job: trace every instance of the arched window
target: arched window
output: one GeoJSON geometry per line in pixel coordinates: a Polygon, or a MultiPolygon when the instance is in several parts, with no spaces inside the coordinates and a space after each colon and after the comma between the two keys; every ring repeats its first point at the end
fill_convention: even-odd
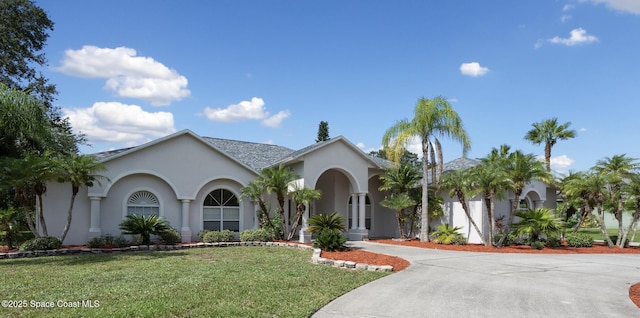
{"type": "MultiPolygon", "coordinates": [[[[369,230],[371,230],[371,203],[368,195],[366,195],[365,198],[365,228],[369,230]]],[[[349,216],[348,228],[350,229],[353,223],[352,216],[352,197],[349,198],[348,207],[348,212],[347,212],[349,216]]]]}
{"type": "Polygon", "coordinates": [[[239,202],[236,196],[231,192],[225,189],[217,189],[208,194],[204,200],[203,209],[203,228],[207,230],[213,230],[217,231],[222,230],[230,230],[235,232],[239,232],[240,226],[240,213],[239,202]]]}
{"type": "Polygon", "coordinates": [[[159,201],[156,196],[152,193],[148,191],[137,191],[131,195],[127,201],[127,215],[136,214],[140,216],[144,215],[145,216],[154,215],[159,216],[160,206],[159,201]]]}

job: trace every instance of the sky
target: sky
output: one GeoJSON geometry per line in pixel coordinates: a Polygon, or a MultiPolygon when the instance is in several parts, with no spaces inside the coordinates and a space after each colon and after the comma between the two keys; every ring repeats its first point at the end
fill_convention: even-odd
{"type": "MultiPolygon", "coordinates": [[[[315,142],[320,121],[328,121],[330,137],[343,136],[366,152],[380,148],[383,133],[399,120],[412,118],[418,98],[445,97],[461,118],[472,143],[468,158],[485,157],[492,148],[505,144],[528,153],[543,155],[544,145],[533,145],[523,138],[533,123],[556,117],[560,123],[570,122],[578,137],[557,143],[552,150],[552,169],[561,172],[588,170],[600,159],[622,154],[639,159],[640,70],[640,0],[523,0],[383,1],[379,0],[327,1],[260,0],[218,1],[89,1],[71,0],[63,1],[35,1],[56,24],[44,50],[49,64],[42,72],[58,89],[57,103],[76,131],[84,133],[91,145],[80,147],[85,154],[139,145],[187,128],[202,136],[275,144],[298,150],[315,142]]],[[[446,162],[462,156],[462,145],[442,137],[444,157],[446,162]]],[[[408,149],[419,152],[417,144],[411,144],[408,149]]]]}

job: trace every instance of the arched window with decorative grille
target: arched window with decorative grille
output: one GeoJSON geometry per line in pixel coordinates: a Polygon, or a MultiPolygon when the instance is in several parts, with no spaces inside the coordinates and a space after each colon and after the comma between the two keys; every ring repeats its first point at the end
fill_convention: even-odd
{"type": "Polygon", "coordinates": [[[203,229],[216,231],[225,230],[229,230],[235,232],[239,232],[240,228],[240,211],[239,202],[236,196],[231,191],[224,189],[218,189],[209,193],[205,198],[203,205],[203,229]]]}
{"type": "Polygon", "coordinates": [[[144,215],[145,216],[154,215],[159,216],[160,208],[160,204],[158,198],[152,193],[148,191],[137,191],[131,195],[127,201],[127,215],[136,214],[140,216],[144,215]]]}

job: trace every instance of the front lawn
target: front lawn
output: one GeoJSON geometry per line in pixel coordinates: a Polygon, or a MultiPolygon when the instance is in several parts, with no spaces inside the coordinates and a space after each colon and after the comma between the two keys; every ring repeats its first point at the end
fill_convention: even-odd
{"type": "Polygon", "coordinates": [[[0,288],[0,299],[4,301],[0,316],[115,317],[307,317],[335,298],[359,286],[384,276],[389,273],[346,270],[310,263],[311,251],[270,247],[226,247],[222,248],[199,248],[186,250],[93,255],[44,257],[9,260],[0,260],[0,270],[2,277],[0,288]],[[26,304],[28,308],[4,308],[8,305],[26,304]],[[32,308],[39,305],[52,305],[56,308],[32,308]],[[77,305],[81,308],[70,308],[77,305]]]}

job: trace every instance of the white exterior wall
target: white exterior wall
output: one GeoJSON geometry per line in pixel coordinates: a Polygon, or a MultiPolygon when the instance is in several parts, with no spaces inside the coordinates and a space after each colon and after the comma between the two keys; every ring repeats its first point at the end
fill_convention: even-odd
{"type": "MultiPolygon", "coordinates": [[[[476,244],[481,242],[480,237],[464,211],[457,197],[452,198],[445,194],[444,196],[444,215],[440,223],[441,224],[447,223],[453,227],[459,227],[463,228],[458,232],[468,238],[468,243],[476,244]]],[[[484,207],[484,203],[480,196],[467,200],[467,205],[471,216],[481,231],[485,228],[486,209],[484,207]]],[[[486,237],[485,232],[483,232],[483,236],[486,237]]]]}
{"type": "MultiPolygon", "coordinates": [[[[43,212],[49,236],[60,237],[66,223],[68,210],[72,193],[70,184],[52,183],[47,184],[47,191],[43,199],[43,212]]],[[[87,187],[82,187],[77,195],[74,204],[71,226],[65,239],[65,244],[85,244],[90,224],[90,203],[87,194],[87,187]]]]}
{"type": "Polygon", "coordinates": [[[369,238],[382,237],[399,237],[400,235],[394,210],[383,207],[380,202],[384,200],[386,194],[378,190],[382,183],[379,179],[379,175],[375,175],[370,178],[368,187],[370,192],[369,195],[371,201],[372,217],[372,228],[369,234],[369,238]]]}

